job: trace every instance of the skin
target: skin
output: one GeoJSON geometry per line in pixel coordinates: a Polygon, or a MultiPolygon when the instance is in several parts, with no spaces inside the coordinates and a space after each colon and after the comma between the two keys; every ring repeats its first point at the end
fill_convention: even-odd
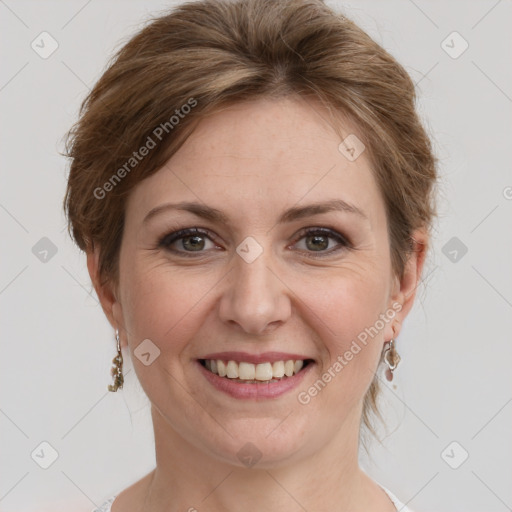
{"type": "MultiPolygon", "coordinates": [[[[383,490],[358,467],[358,448],[363,398],[375,374],[385,342],[395,338],[413,303],[424,260],[427,235],[421,229],[413,233],[418,248],[409,259],[401,281],[392,272],[384,202],[364,151],[353,163],[339,152],[340,136],[334,131],[322,106],[311,100],[291,97],[277,100],[263,99],[237,104],[202,120],[193,134],[163,168],[137,186],[128,198],[120,259],[120,279],[117,287],[98,286],[98,250],[88,253],[88,267],[103,308],[113,328],[119,328],[123,346],[128,346],[138,379],[150,400],[156,447],[156,469],[116,497],[112,511],[184,511],[194,507],[200,511],[324,510],[392,512],[395,508],[383,490]],[[207,353],[227,350],[257,353],[272,350],[305,354],[316,362],[299,387],[276,399],[238,400],[215,390],[198,369],[195,361],[207,353]],[[297,393],[306,390],[351,347],[358,334],[398,303],[402,308],[308,405],[299,404],[297,393]],[[278,224],[277,219],[287,208],[340,198],[362,210],[366,218],[349,212],[333,211],[278,224]],[[227,224],[201,218],[189,212],[166,210],[143,222],[146,215],[158,205],[191,200],[220,210],[230,219],[227,224]],[[159,245],[159,240],[172,231],[195,227],[206,230],[212,235],[178,240],[171,245],[178,253],[159,245]],[[301,232],[306,228],[329,228],[350,240],[350,246],[343,246],[334,238],[320,238],[320,248],[301,232]],[[161,354],[147,367],[132,353],[144,339],[151,339],[161,354]],[[264,250],[252,263],[245,262],[235,250],[250,235],[264,250]],[[247,469],[236,454],[248,441],[257,447],[262,456],[255,466],[247,469]]],[[[358,132],[356,127],[344,122],[344,136],[358,132]]]]}

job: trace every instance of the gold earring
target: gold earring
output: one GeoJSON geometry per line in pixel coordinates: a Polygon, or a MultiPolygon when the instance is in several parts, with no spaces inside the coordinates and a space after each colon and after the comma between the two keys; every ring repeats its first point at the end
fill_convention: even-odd
{"type": "Polygon", "coordinates": [[[113,392],[117,392],[118,389],[123,387],[124,379],[122,372],[123,359],[120,344],[119,331],[116,329],[115,335],[117,344],[117,355],[113,358],[112,363],[111,374],[114,378],[114,385],[108,385],[108,391],[113,392]]]}
{"type": "Polygon", "coordinates": [[[398,365],[401,359],[395,347],[393,338],[389,341],[389,346],[385,349],[383,354],[383,358],[386,363],[388,367],[387,366],[385,374],[387,380],[391,382],[393,379],[393,372],[398,365]]]}

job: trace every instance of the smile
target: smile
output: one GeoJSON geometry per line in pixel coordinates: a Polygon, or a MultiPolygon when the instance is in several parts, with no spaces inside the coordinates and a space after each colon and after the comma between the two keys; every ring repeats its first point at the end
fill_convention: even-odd
{"type": "Polygon", "coordinates": [[[243,383],[249,383],[256,384],[264,382],[276,382],[284,378],[291,377],[300,372],[302,368],[310,362],[310,360],[285,360],[255,364],[247,362],[238,362],[231,360],[227,361],[211,359],[204,359],[200,361],[203,366],[211,372],[221,377],[231,379],[243,383]]]}
{"type": "Polygon", "coordinates": [[[317,364],[311,359],[288,359],[265,361],[258,358],[260,362],[235,361],[231,359],[219,359],[209,358],[196,360],[197,366],[200,372],[215,390],[236,399],[253,399],[260,400],[275,399],[297,387],[302,380],[317,364]]]}

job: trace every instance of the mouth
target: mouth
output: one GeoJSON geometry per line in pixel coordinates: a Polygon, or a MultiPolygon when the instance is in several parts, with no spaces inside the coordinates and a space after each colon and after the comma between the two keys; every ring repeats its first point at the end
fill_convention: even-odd
{"type": "Polygon", "coordinates": [[[204,354],[201,359],[196,359],[197,368],[209,384],[208,389],[220,392],[233,398],[244,400],[255,400],[259,402],[280,397],[296,389],[299,385],[315,367],[318,362],[304,354],[272,351],[256,354],[239,351],[229,351],[204,354]]]}
{"type": "Polygon", "coordinates": [[[198,360],[202,367],[212,374],[223,379],[227,379],[231,382],[241,384],[247,384],[256,385],[277,383],[291,378],[304,371],[314,362],[313,359],[285,359],[255,363],[244,361],[237,361],[225,359],[200,359],[198,360]]]}

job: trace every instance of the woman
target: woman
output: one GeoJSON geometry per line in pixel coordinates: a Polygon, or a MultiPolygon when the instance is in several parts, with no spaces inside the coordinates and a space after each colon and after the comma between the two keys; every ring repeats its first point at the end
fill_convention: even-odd
{"type": "Polygon", "coordinates": [[[122,48],[83,104],[79,121],[70,134],[69,155],[72,159],[65,204],[72,236],[86,253],[89,272],[104,311],[115,332],[118,354],[113,362],[111,392],[123,388],[122,349],[129,353],[141,384],[151,403],[157,466],[151,473],[106,502],[101,509],[114,512],[200,510],[217,511],[301,510],[380,511],[410,510],[388,490],[374,481],[357,465],[361,426],[374,432],[369,415],[376,412],[381,363],[390,381],[399,359],[394,341],[413,303],[429,242],[437,164],[429,140],[414,109],[414,85],[403,68],[355,24],[316,0],[268,0],[228,1],[204,0],[184,5],[153,21],[122,48]]]}

